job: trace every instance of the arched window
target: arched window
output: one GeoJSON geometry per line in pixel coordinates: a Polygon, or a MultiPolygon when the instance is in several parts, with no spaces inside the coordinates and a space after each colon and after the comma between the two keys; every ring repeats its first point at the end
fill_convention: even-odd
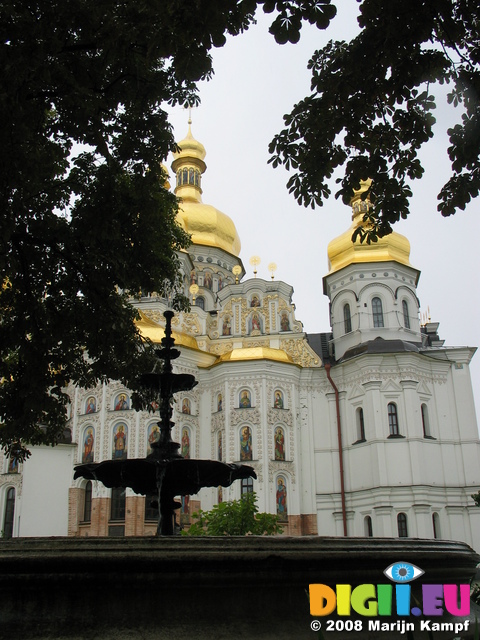
{"type": "Polygon", "coordinates": [[[364,531],[365,537],[373,537],[373,532],[372,521],[371,517],[367,515],[364,519],[364,531]]]}
{"type": "Polygon", "coordinates": [[[388,404],[388,412],[389,432],[390,436],[394,436],[399,435],[399,427],[397,407],[395,403],[392,402],[388,404]]]}
{"type": "Polygon", "coordinates": [[[428,408],[427,406],[424,402],[421,406],[421,412],[423,432],[423,437],[426,438],[431,438],[430,424],[429,421],[428,408]]]}
{"type": "Polygon", "coordinates": [[[360,407],[356,409],[356,417],[357,437],[357,441],[365,441],[364,415],[363,408],[360,407]]]}
{"type": "Polygon", "coordinates": [[[14,521],[15,503],[15,489],[11,486],[6,493],[6,498],[4,515],[3,528],[3,538],[12,538],[13,534],[14,521]]]}
{"type": "Polygon", "coordinates": [[[397,516],[397,520],[398,536],[402,538],[404,538],[408,537],[407,518],[406,514],[404,513],[399,513],[397,516]]]}
{"type": "Polygon", "coordinates": [[[404,324],[405,328],[410,329],[410,324],[409,313],[408,304],[406,300],[403,300],[402,303],[403,316],[404,324]]]}
{"type": "Polygon", "coordinates": [[[111,495],[111,509],[110,518],[113,522],[114,520],[121,521],[125,520],[126,492],[124,488],[118,487],[120,488],[113,488],[111,495]]]}
{"type": "Polygon", "coordinates": [[[374,327],[384,327],[384,323],[382,303],[380,298],[376,297],[372,299],[372,303],[373,323],[374,327]]]}
{"type": "Polygon", "coordinates": [[[195,306],[197,306],[203,310],[205,309],[205,300],[202,296],[198,296],[200,297],[197,297],[195,302],[195,306]]]}
{"type": "Polygon", "coordinates": [[[432,515],[433,535],[434,539],[439,539],[441,538],[440,529],[440,524],[439,517],[438,513],[434,512],[432,515]]]}
{"type": "Polygon", "coordinates": [[[350,310],[350,306],[347,302],[347,304],[345,304],[343,308],[344,318],[344,330],[345,334],[352,332],[351,314],[350,310]]]}
{"type": "Polygon", "coordinates": [[[85,494],[83,500],[83,522],[92,522],[92,484],[90,479],[85,486],[85,494]]]}

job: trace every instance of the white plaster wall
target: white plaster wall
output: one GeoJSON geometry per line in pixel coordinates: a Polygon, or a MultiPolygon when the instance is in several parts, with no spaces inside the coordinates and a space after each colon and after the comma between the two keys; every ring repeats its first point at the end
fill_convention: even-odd
{"type": "Polygon", "coordinates": [[[18,501],[19,535],[23,537],[38,536],[66,536],[68,532],[68,490],[72,482],[75,445],[59,445],[55,448],[43,446],[31,447],[32,455],[23,466],[23,478],[22,495],[18,501]]]}

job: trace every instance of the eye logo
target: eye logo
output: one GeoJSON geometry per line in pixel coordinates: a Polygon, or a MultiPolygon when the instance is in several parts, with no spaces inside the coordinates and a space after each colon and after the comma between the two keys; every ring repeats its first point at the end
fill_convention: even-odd
{"type": "Polygon", "coordinates": [[[423,570],[416,566],[407,562],[395,562],[385,569],[384,572],[385,576],[394,582],[399,583],[407,583],[412,581],[424,574],[423,570]]]}

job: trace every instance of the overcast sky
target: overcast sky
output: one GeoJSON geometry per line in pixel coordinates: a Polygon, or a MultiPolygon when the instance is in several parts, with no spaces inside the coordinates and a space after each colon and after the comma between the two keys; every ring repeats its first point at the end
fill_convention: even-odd
{"type": "MultiPolygon", "coordinates": [[[[323,294],[322,278],[327,272],[327,244],[351,225],[351,209],[332,197],[324,207],[313,210],[300,207],[284,186],[289,176],[284,169],[267,166],[269,142],[283,126],[283,115],[309,92],[310,78],[307,63],[313,51],[332,39],[348,39],[356,30],[357,3],[353,0],[341,0],[341,10],[327,32],[304,26],[299,44],[278,46],[267,30],[272,17],[259,15],[259,23],[245,34],[229,39],[224,47],[213,52],[215,74],[211,82],[201,84],[201,106],[192,113],[192,134],[205,145],[207,170],[202,181],[204,202],[215,206],[233,219],[242,243],[241,256],[249,278],[254,275],[248,259],[255,254],[261,257],[258,277],[269,278],[268,263],[275,262],[278,266],[275,277],[293,286],[297,318],[303,322],[305,330],[312,333],[329,331],[328,300],[323,294]]],[[[448,141],[444,131],[459,116],[439,100],[435,138],[427,145],[423,158],[426,174],[422,180],[414,183],[410,218],[397,224],[395,230],[407,236],[411,244],[411,264],[422,272],[417,291],[423,313],[430,309],[431,320],[440,322],[439,335],[450,346],[480,346],[480,298],[478,281],[480,268],[480,201],[476,200],[465,211],[444,219],[437,211],[437,194],[449,175],[450,166],[446,152],[448,141]]],[[[179,107],[170,111],[177,141],[183,139],[187,132],[188,114],[179,107]]],[[[475,355],[471,365],[478,416],[480,412],[480,352],[475,355]]]]}

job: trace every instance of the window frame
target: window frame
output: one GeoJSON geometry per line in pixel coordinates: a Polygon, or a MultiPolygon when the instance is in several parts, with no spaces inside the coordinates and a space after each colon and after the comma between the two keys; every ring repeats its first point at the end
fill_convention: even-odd
{"type": "Polygon", "coordinates": [[[397,513],[397,530],[399,538],[408,538],[408,522],[407,515],[403,512],[397,513]]]}
{"type": "Polygon", "coordinates": [[[3,515],[3,537],[6,539],[10,539],[13,537],[15,521],[15,513],[16,491],[15,487],[9,486],[5,493],[5,503],[3,515]]]}
{"type": "Polygon", "coordinates": [[[126,490],[121,487],[115,487],[111,489],[110,516],[110,522],[124,522],[126,513],[126,490]]]}
{"type": "Polygon", "coordinates": [[[364,518],[364,531],[365,537],[373,537],[373,528],[372,519],[370,515],[366,515],[364,518]]]}
{"type": "Polygon", "coordinates": [[[428,406],[424,401],[421,405],[421,417],[422,421],[423,437],[426,439],[434,439],[431,433],[430,420],[429,415],[428,406]]]}
{"type": "Polygon", "coordinates": [[[387,410],[389,430],[389,437],[396,437],[401,436],[399,427],[399,423],[398,408],[396,402],[389,402],[387,406],[387,410]]]}
{"type": "Polygon", "coordinates": [[[355,412],[356,432],[357,438],[356,442],[366,442],[365,433],[365,429],[364,414],[363,407],[357,407],[355,412]]]}
{"type": "Polygon", "coordinates": [[[347,301],[347,303],[345,303],[343,307],[344,325],[344,333],[347,334],[352,332],[352,321],[351,314],[350,305],[347,301]]]}
{"type": "Polygon", "coordinates": [[[371,301],[372,312],[373,322],[373,328],[384,328],[385,326],[384,320],[383,305],[381,298],[377,296],[374,296],[371,301]]]}
{"type": "Polygon", "coordinates": [[[241,485],[240,489],[241,493],[241,496],[245,495],[249,493],[253,493],[254,489],[253,488],[253,479],[252,477],[248,477],[246,478],[242,478],[241,481],[241,485]]]}
{"type": "Polygon", "coordinates": [[[85,484],[84,494],[83,515],[82,522],[89,523],[91,522],[92,506],[92,498],[93,486],[90,480],[85,484]]]}
{"type": "Polygon", "coordinates": [[[411,329],[409,314],[409,310],[408,303],[406,299],[402,299],[402,307],[404,326],[407,329],[411,329]]]}

